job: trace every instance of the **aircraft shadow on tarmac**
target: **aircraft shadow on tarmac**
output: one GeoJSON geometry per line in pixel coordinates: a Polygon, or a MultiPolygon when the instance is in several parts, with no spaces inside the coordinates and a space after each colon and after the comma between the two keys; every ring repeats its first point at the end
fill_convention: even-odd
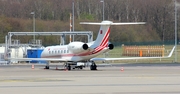
{"type": "MultiPolygon", "coordinates": [[[[62,68],[52,68],[48,69],[40,68],[40,69],[44,70],[57,71],[93,71],[89,69],[73,69],[69,70],[62,68]]],[[[92,70],[95,71],[103,71],[98,69],[96,70],[92,70]]]]}

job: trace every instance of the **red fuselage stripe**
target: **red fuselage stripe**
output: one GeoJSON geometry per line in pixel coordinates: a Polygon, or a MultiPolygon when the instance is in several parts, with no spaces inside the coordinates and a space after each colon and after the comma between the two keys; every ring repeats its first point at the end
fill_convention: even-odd
{"type": "Polygon", "coordinates": [[[103,39],[100,45],[93,50],[94,51],[89,52],[89,51],[84,53],[76,54],[56,54],[52,56],[46,56],[42,58],[58,57],[60,58],[64,57],[77,56],[85,56],[95,54],[101,51],[106,47],[108,46],[109,35],[110,33],[110,28],[108,28],[108,30],[103,38],[103,39]]]}

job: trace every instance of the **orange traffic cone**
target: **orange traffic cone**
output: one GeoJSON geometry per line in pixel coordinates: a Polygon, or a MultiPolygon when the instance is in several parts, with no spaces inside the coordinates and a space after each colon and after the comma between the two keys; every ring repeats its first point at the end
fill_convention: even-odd
{"type": "Polygon", "coordinates": [[[125,68],[121,67],[121,71],[124,71],[124,69],[125,68]]]}
{"type": "Polygon", "coordinates": [[[56,70],[58,70],[57,64],[56,66],[56,70]]]}
{"type": "Polygon", "coordinates": [[[64,71],[68,71],[67,67],[66,69],[65,67],[64,71]]]}
{"type": "Polygon", "coordinates": [[[32,69],[34,69],[34,64],[32,64],[32,69]]]}

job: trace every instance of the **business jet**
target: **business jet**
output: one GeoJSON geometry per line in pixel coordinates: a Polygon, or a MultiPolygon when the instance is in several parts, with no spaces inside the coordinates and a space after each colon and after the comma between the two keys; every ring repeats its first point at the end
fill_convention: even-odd
{"type": "Polygon", "coordinates": [[[98,35],[95,41],[87,43],[85,43],[78,41],[71,42],[67,45],[61,45],[53,46],[49,46],[44,49],[41,54],[41,58],[18,58],[18,60],[22,60],[26,61],[31,60],[43,60],[48,61],[45,67],[47,69],[49,69],[49,63],[50,61],[54,61],[65,62],[65,68],[71,71],[72,65],[76,65],[81,69],[84,67],[80,65],[83,65],[82,62],[86,63],[91,61],[90,70],[97,70],[97,65],[96,67],[95,61],[99,61],[118,60],[122,60],[135,59],[139,59],[158,58],[166,58],[171,57],[175,47],[173,47],[173,48],[169,55],[164,57],[138,57],[120,58],[94,58],[101,54],[113,49],[114,48],[113,44],[109,43],[110,27],[112,25],[130,25],[141,24],[145,24],[145,22],[141,22],[123,23],[114,23],[111,21],[102,21],[101,23],[87,22],[81,22],[80,24],[96,25],[100,25],[100,29],[98,33],[98,35]]]}

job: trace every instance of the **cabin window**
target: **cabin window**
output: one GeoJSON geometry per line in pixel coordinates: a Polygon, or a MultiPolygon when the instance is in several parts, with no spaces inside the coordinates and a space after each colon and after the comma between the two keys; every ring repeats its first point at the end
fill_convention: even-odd
{"type": "Polygon", "coordinates": [[[60,53],[60,50],[58,50],[58,53],[60,53]]]}
{"type": "Polygon", "coordinates": [[[67,50],[67,53],[69,53],[69,50],[67,50]]]}
{"type": "Polygon", "coordinates": [[[51,54],[51,51],[49,51],[49,54],[51,54]]]}
{"type": "Polygon", "coordinates": [[[64,53],[66,53],[66,50],[64,50],[64,53]]]}
{"type": "Polygon", "coordinates": [[[61,50],[61,53],[63,53],[63,50],[61,50]]]}

